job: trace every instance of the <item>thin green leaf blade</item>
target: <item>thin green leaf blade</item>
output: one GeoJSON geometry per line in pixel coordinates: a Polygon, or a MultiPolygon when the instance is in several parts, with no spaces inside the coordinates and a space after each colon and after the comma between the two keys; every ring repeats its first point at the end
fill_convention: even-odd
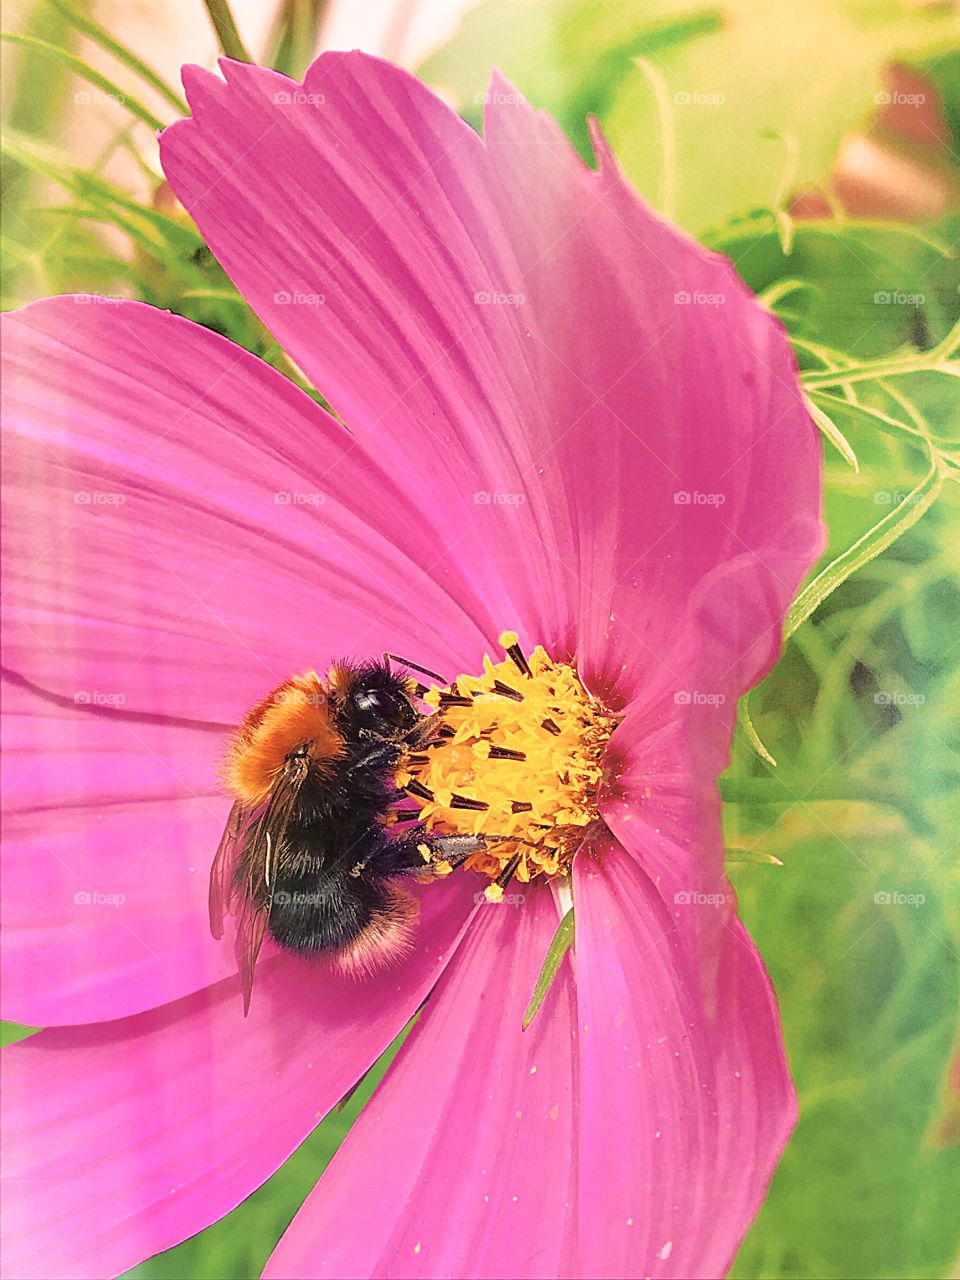
{"type": "Polygon", "coordinates": [[[137,74],[165,98],[167,102],[183,115],[189,114],[189,108],[185,100],[156,72],[127,47],[115,39],[106,29],[89,17],[80,13],[64,0],[46,0],[78,30],[89,37],[137,74]]]}
{"type": "Polygon", "coordinates": [[[889,547],[922,517],[937,499],[944,483],[944,476],[940,466],[935,460],[926,476],[900,503],[844,552],[838,556],[817,575],[799,595],[787,615],[784,637],[789,637],[837,588],[857,571],[889,547]]]}
{"type": "Polygon", "coordinates": [[[10,32],[0,32],[0,39],[46,55],[101,90],[120,106],[145,123],[157,133],[164,128],[163,122],[135,97],[122,89],[114,82],[87,64],[84,60],[62,48],[39,39],[10,32]]]}
{"type": "Polygon", "coordinates": [[[572,906],[562,918],[546,955],[533,993],[524,1016],[522,1025],[524,1030],[530,1026],[541,1006],[551,986],[566,953],[574,943],[575,931],[574,910],[572,906]]]}
{"type": "Polygon", "coordinates": [[[821,432],[825,436],[844,459],[857,473],[860,469],[858,459],[850,443],[825,410],[810,397],[806,397],[807,408],[821,432]]]}

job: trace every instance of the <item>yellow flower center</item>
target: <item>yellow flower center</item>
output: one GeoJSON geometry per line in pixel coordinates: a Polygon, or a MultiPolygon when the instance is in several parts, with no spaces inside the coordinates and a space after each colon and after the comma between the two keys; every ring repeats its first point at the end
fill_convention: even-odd
{"type": "MultiPolygon", "coordinates": [[[[518,880],[567,875],[586,828],[598,818],[597,797],[604,748],[616,719],[590,697],[572,665],[554,662],[539,645],[526,659],[512,631],[499,637],[507,656],[496,665],[485,655],[482,676],[461,675],[445,690],[432,686],[423,698],[438,714],[429,742],[406,758],[397,782],[420,807],[419,817],[428,831],[442,835],[481,834],[490,842],[482,852],[473,854],[464,865],[491,878],[486,894],[493,902],[502,897],[504,885],[515,875],[518,880]]],[[[434,861],[434,874],[448,873],[450,865],[434,861]]]]}

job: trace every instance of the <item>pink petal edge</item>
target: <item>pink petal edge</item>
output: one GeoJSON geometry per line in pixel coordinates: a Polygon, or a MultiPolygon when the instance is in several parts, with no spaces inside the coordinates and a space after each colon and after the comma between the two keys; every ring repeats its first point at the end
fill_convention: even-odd
{"type": "Polygon", "coordinates": [[[361,983],[314,964],[285,956],[260,963],[249,1018],[245,1019],[235,978],[157,1010],[117,1022],[45,1031],[3,1051],[7,1119],[3,1134],[3,1275],[34,1280],[83,1280],[118,1274],[219,1219],[271,1175],[398,1034],[431,989],[456,946],[474,907],[469,885],[463,881],[440,884],[423,897],[415,951],[403,962],[361,983]]]}

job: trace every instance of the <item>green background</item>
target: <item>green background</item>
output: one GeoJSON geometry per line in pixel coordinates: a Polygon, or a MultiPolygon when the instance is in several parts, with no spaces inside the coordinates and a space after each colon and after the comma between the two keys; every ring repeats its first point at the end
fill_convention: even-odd
{"type": "MultiPolygon", "coordinates": [[[[790,191],[826,176],[844,136],[871,120],[890,60],[923,70],[941,95],[952,132],[937,161],[955,183],[960,113],[960,52],[948,7],[861,0],[731,0],[723,4],[487,0],[420,72],[475,123],[491,66],[498,65],[536,104],[548,107],[587,157],[586,114],[596,114],[627,173],[650,201],[735,261],[748,283],[786,322],[824,433],[829,546],[818,570],[834,566],[802,596],[782,662],[743,708],[731,766],[723,781],[731,878],[776,985],[801,1104],[801,1122],[733,1272],[742,1277],[937,1277],[955,1275],[960,1253],[960,1101],[945,1084],[957,1041],[960,934],[958,771],[960,670],[960,423],[955,360],[958,295],[956,211],[925,228],[845,219],[794,224],[785,205],[790,191]],[[918,304],[878,303],[878,293],[923,297],[918,304]]],[[[138,166],[139,181],[105,179],[103,163],[82,167],[56,144],[71,104],[63,56],[21,45],[7,112],[3,290],[5,307],[65,289],[129,294],[190,314],[297,376],[206,251],[189,220],[150,198],[151,178],[138,159],[155,147],[149,116],[176,116],[176,92],[159,93],[134,55],[114,59],[126,102],[116,107],[116,134],[100,161],[127,152],[138,166]]],[[[159,1277],[254,1277],[383,1072],[386,1058],[343,1110],[328,1117],[280,1172],[221,1223],[129,1274],[159,1277]]],[[[78,21],[59,5],[36,4],[22,29],[62,50],[78,49],[78,21]]],[[[307,56],[289,29],[277,32],[274,64],[299,73],[307,56]]]]}

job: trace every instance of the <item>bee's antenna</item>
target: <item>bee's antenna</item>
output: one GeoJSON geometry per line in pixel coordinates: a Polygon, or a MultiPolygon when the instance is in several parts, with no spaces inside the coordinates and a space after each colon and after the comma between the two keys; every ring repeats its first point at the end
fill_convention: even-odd
{"type": "Polygon", "coordinates": [[[441,686],[445,687],[450,684],[439,674],[418,664],[397,655],[390,653],[384,653],[383,658],[388,664],[391,660],[408,668],[419,672],[429,677],[435,681],[441,686]]]}

